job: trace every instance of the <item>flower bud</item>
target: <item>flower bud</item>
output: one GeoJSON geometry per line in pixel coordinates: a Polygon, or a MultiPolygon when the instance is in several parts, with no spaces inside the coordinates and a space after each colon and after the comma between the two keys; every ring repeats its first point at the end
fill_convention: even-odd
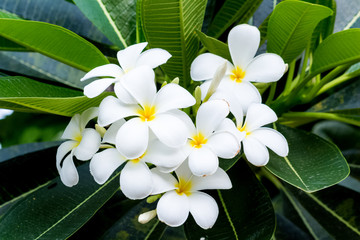
{"type": "Polygon", "coordinates": [[[152,210],[147,212],[146,212],[139,215],[138,220],[139,223],[144,224],[148,223],[150,221],[155,217],[157,216],[156,210],[152,210]]]}

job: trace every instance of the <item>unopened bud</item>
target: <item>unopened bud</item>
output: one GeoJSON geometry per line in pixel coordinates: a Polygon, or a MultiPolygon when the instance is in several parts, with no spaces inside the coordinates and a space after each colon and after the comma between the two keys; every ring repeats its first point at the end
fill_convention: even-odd
{"type": "Polygon", "coordinates": [[[159,195],[149,196],[146,200],[146,202],[149,203],[149,204],[154,202],[158,200],[161,196],[161,194],[157,194],[159,195]]]}
{"type": "Polygon", "coordinates": [[[284,73],[286,73],[287,72],[289,67],[288,68],[288,64],[285,64],[285,68],[284,73]]]}
{"type": "Polygon", "coordinates": [[[156,210],[152,210],[147,212],[146,212],[139,215],[138,220],[139,223],[144,224],[148,223],[150,221],[155,217],[157,216],[156,210]]]}
{"type": "Polygon", "coordinates": [[[161,88],[165,86],[166,84],[167,86],[167,81],[164,81],[161,86],[161,88]]]}
{"type": "Polygon", "coordinates": [[[226,60],[223,64],[218,67],[215,73],[212,81],[203,102],[206,102],[212,95],[217,89],[226,72],[227,67],[227,63],[226,60]]]}
{"type": "Polygon", "coordinates": [[[179,84],[179,78],[177,77],[175,78],[170,82],[172,83],[179,84]]]}
{"type": "Polygon", "coordinates": [[[101,136],[103,139],[105,132],[106,134],[106,129],[105,128],[100,126],[101,125],[95,124],[95,128],[96,130],[101,136]]]}

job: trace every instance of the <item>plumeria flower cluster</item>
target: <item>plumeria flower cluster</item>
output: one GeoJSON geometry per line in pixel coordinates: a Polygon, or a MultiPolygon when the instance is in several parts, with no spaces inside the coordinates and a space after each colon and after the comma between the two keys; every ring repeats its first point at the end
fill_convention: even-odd
{"type": "Polygon", "coordinates": [[[191,75],[194,81],[204,80],[201,87],[203,103],[193,113],[194,120],[183,109],[188,109],[196,103],[196,99],[185,89],[176,83],[163,84],[159,90],[156,86],[154,68],[166,63],[171,56],[165,49],[152,49],[143,51],[147,43],[135,44],[117,53],[119,65],[109,64],[95,68],[85,75],[81,80],[91,81],[84,89],[84,94],[90,98],[97,96],[114,84],[115,96],[109,96],[103,99],[98,108],[91,108],[73,117],[64,132],[63,139],[69,139],[59,146],[56,158],[56,163],[61,179],[65,185],[70,187],[76,185],[79,180],[73,158],[83,161],[90,160],[90,172],[98,184],[104,184],[119,167],[123,166],[120,175],[120,190],[130,199],[143,199],[153,195],[158,201],[156,209],[139,215],[139,222],[146,223],[155,216],[170,226],[179,226],[183,224],[190,213],[201,228],[208,229],[214,225],[219,211],[216,201],[209,195],[200,191],[210,189],[230,189],[232,185],[228,175],[219,166],[219,161],[236,157],[243,146],[245,156],[253,165],[264,166],[269,160],[268,147],[281,157],[289,154],[286,140],[278,131],[262,126],[277,121],[277,115],[268,107],[261,103],[261,96],[251,82],[264,82],[277,81],[284,73],[285,65],[281,58],[274,54],[263,54],[253,59],[259,43],[260,36],[257,28],[247,25],[239,25],[229,32],[229,46],[233,64],[218,56],[208,53],[200,55],[192,62],[191,75]],[[235,123],[230,117],[235,116],[235,123]]]}

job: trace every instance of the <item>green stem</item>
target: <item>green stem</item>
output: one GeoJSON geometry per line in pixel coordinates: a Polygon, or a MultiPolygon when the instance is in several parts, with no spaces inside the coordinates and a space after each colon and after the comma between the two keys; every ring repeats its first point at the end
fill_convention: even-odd
{"type": "Polygon", "coordinates": [[[302,64],[302,68],[300,74],[300,78],[299,80],[301,83],[304,79],[306,73],[306,69],[307,67],[310,54],[311,45],[311,41],[309,41],[309,42],[306,49],[304,58],[302,64]]]}
{"type": "Polygon", "coordinates": [[[318,95],[319,95],[338,85],[351,79],[355,77],[360,76],[360,69],[358,70],[350,73],[344,74],[342,75],[328,83],[322,86],[322,87],[317,94],[318,95]]]}
{"type": "Polygon", "coordinates": [[[277,84],[277,82],[273,82],[270,87],[270,90],[269,95],[267,99],[265,104],[268,105],[273,101],[275,95],[277,84]]]}
{"type": "Polygon", "coordinates": [[[340,115],[336,113],[318,112],[291,112],[287,113],[284,113],[281,118],[282,118],[281,121],[287,118],[293,118],[297,119],[302,118],[312,118],[321,119],[334,120],[343,122],[358,126],[360,126],[360,122],[356,120],[343,117],[339,116],[340,115]]]}
{"type": "Polygon", "coordinates": [[[296,62],[295,60],[291,62],[289,66],[289,69],[287,78],[285,88],[283,93],[285,96],[289,94],[291,90],[292,86],[293,80],[295,70],[295,66],[296,62]]]}

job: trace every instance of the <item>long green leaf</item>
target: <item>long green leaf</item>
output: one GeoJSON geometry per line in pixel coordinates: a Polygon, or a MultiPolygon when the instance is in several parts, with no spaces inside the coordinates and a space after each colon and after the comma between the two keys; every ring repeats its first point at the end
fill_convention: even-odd
{"type": "Polygon", "coordinates": [[[43,112],[66,116],[72,116],[76,113],[79,113],[93,106],[98,106],[103,98],[109,95],[109,93],[105,93],[95,98],[90,99],[82,95],[82,92],[61,87],[53,86],[48,84],[42,83],[23,77],[2,77],[0,80],[0,108],[10,108],[14,105],[14,109],[21,111],[22,109],[27,112],[43,112]]]}
{"type": "Polygon", "coordinates": [[[325,39],[318,47],[314,53],[313,59],[313,63],[310,70],[312,75],[323,72],[340,65],[346,64],[350,64],[355,63],[360,61],[360,47],[358,43],[360,40],[360,29],[349,29],[334,34],[325,39]]]}
{"type": "Polygon", "coordinates": [[[333,13],[329,8],[322,6],[299,1],[285,1],[278,4],[271,15],[268,25],[268,40],[267,45],[268,51],[278,54],[288,63],[292,62],[305,48],[310,40],[314,29],[321,20],[331,15],[333,13]]]}
{"type": "Polygon", "coordinates": [[[127,1],[107,0],[97,0],[93,1],[83,0],[73,0],[79,8],[109,39],[111,41],[120,48],[124,48],[131,44],[135,43],[136,39],[136,33],[135,29],[136,23],[136,15],[135,17],[136,1],[134,0],[127,1]]]}
{"type": "Polygon", "coordinates": [[[226,0],[216,15],[213,21],[209,27],[207,34],[212,37],[217,38],[221,36],[231,25],[237,22],[242,23],[247,23],[254,13],[258,7],[259,7],[263,0],[226,0]]]}
{"type": "Polygon", "coordinates": [[[307,192],[312,192],[326,188],[335,184],[346,178],[349,173],[349,168],[344,158],[339,150],[336,146],[313,134],[290,128],[280,125],[276,125],[279,132],[281,132],[287,140],[289,145],[289,154],[287,157],[283,158],[273,153],[270,154],[270,160],[266,167],[269,170],[275,175],[287,182],[307,192]]]}
{"type": "Polygon", "coordinates": [[[67,29],[51,24],[40,22],[11,19],[0,19],[0,35],[10,40],[28,48],[60,61],[84,71],[88,71],[98,66],[103,65],[108,63],[108,61],[102,53],[97,48],[87,41],[67,29]]]}
{"type": "Polygon", "coordinates": [[[203,33],[198,31],[196,31],[197,34],[201,42],[208,51],[214,54],[222,57],[230,61],[231,62],[232,60],[230,54],[229,49],[227,44],[220,41],[214,38],[210,37],[203,33]]]}
{"type": "MultiPolygon", "coordinates": [[[[11,41],[3,37],[0,37],[0,50],[7,51],[25,51],[28,49],[11,41]]],[[[15,14],[13,14],[6,11],[2,9],[0,9],[0,18],[17,19],[21,19],[15,14]]]]}
{"type": "Polygon", "coordinates": [[[166,74],[171,78],[179,77],[185,87],[189,85],[190,81],[190,66],[198,51],[199,43],[195,30],[201,30],[206,4],[206,0],[195,0],[191,1],[181,0],[142,0],[141,14],[144,32],[150,47],[153,48],[157,47],[162,48],[170,52],[172,56],[166,64],[162,66],[166,74]]]}
{"type": "Polygon", "coordinates": [[[218,195],[216,199],[219,205],[219,216],[214,226],[208,230],[204,230],[197,226],[193,219],[188,219],[185,225],[186,234],[189,240],[205,238],[210,240],[237,239],[257,239],[261,240],[270,239],[275,229],[275,217],[273,208],[267,192],[244,161],[240,161],[232,168],[228,172],[233,185],[232,189],[218,191],[218,195]]]}

